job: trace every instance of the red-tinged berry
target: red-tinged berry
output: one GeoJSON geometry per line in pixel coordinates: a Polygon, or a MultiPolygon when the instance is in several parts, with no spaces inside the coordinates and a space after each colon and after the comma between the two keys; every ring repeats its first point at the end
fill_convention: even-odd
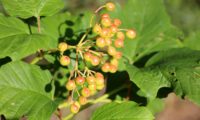
{"type": "Polygon", "coordinates": [[[92,84],[88,85],[89,90],[92,91],[96,91],[96,84],[92,84]]]}
{"type": "Polygon", "coordinates": [[[118,30],[117,26],[115,25],[111,25],[110,30],[112,34],[113,32],[113,34],[117,32],[118,30]]]}
{"type": "Polygon", "coordinates": [[[102,30],[101,26],[99,24],[95,24],[95,26],[93,28],[93,32],[97,34],[100,34],[102,30]]]}
{"type": "Polygon", "coordinates": [[[101,68],[102,71],[106,73],[107,72],[109,72],[110,68],[110,64],[108,63],[104,63],[102,67],[101,68]]]}
{"type": "Polygon", "coordinates": [[[95,84],[96,78],[93,76],[88,76],[86,77],[86,81],[87,81],[89,85],[94,84],[95,84]]]}
{"type": "Polygon", "coordinates": [[[117,32],[117,38],[120,39],[124,40],[125,38],[125,36],[123,32],[117,32]]]}
{"type": "Polygon", "coordinates": [[[101,85],[97,85],[97,90],[101,90],[106,86],[103,84],[101,85]]]}
{"type": "Polygon", "coordinates": [[[117,19],[114,19],[114,26],[115,24],[118,28],[121,24],[121,20],[117,19]]]}
{"type": "Polygon", "coordinates": [[[84,59],[87,61],[91,61],[92,55],[90,52],[85,52],[84,55],[84,59]]]}
{"type": "Polygon", "coordinates": [[[110,63],[113,65],[118,66],[118,64],[119,64],[117,59],[113,58],[114,59],[111,59],[110,63]]]}
{"type": "Polygon", "coordinates": [[[66,51],[68,48],[68,44],[64,42],[61,42],[60,44],[59,42],[58,49],[61,53],[62,52],[66,51]]]}
{"type": "Polygon", "coordinates": [[[117,70],[117,66],[111,64],[110,67],[110,71],[111,73],[115,73],[117,70]]]}
{"type": "Polygon", "coordinates": [[[112,56],[115,56],[117,51],[116,50],[114,47],[110,46],[108,48],[108,54],[112,56]]]}
{"type": "Polygon", "coordinates": [[[80,95],[79,100],[80,105],[85,105],[87,102],[87,98],[83,96],[81,96],[80,95]]]}
{"type": "Polygon", "coordinates": [[[134,39],[136,36],[136,32],[133,30],[129,30],[126,32],[126,36],[131,39],[134,39]]]}
{"type": "Polygon", "coordinates": [[[103,28],[100,34],[101,37],[105,38],[110,36],[110,30],[107,28],[103,28]]]}
{"type": "Polygon", "coordinates": [[[106,46],[106,42],[104,38],[100,37],[98,39],[97,37],[96,44],[97,46],[101,48],[105,47],[106,46]]]}
{"type": "Polygon", "coordinates": [[[68,66],[70,63],[70,58],[67,56],[61,56],[60,60],[60,64],[64,66],[68,66]]]}
{"type": "Polygon", "coordinates": [[[72,90],[76,88],[76,84],[75,84],[74,80],[69,80],[66,85],[67,90],[72,90]]]}
{"type": "Polygon", "coordinates": [[[100,78],[104,79],[104,77],[102,73],[98,72],[96,72],[95,75],[96,78],[100,78]]]}
{"type": "Polygon", "coordinates": [[[111,26],[111,22],[110,18],[102,18],[101,20],[101,24],[105,27],[107,27],[111,26]]]}
{"type": "Polygon", "coordinates": [[[77,102],[73,102],[75,103],[72,103],[70,107],[70,111],[75,114],[76,113],[78,113],[80,108],[80,104],[77,102]]]}
{"type": "Polygon", "coordinates": [[[119,59],[121,59],[122,55],[122,52],[116,52],[115,56],[114,57],[114,58],[119,59]]]}
{"type": "Polygon", "coordinates": [[[115,6],[112,2],[108,2],[108,4],[107,2],[105,6],[108,11],[113,11],[115,8],[115,6]]]}
{"type": "Polygon", "coordinates": [[[81,85],[83,85],[85,82],[85,78],[81,76],[79,76],[75,79],[76,83],[76,84],[81,85]]]}
{"type": "Polygon", "coordinates": [[[106,14],[102,14],[101,17],[102,18],[110,18],[110,15],[105,13],[106,14]]]}
{"type": "Polygon", "coordinates": [[[96,78],[96,84],[97,86],[100,85],[104,84],[105,80],[102,78],[96,78]]]}
{"type": "Polygon", "coordinates": [[[124,47],[124,40],[120,39],[116,39],[114,43],[114,44],[116,48],[120,48],[124,47]]]}
{"type": "Polygon", "coordinates": [[[92,56],[91,60],[91,64],[94,66],[96,66],[100,64],[100,58],[96,56],[92,56]]]}
{"type": "Polygon", "coordinates": [[[89,88],[84,87],[81,91],[82,96],[87,97],[91,96],[90,95],[90,91],[89,88]]]}
{"type": "Polygon", "coordinates": [[[110,46],[112,44],[112,40],[109,38],[105,38],[106,44],[106,46],[110,46]]]}

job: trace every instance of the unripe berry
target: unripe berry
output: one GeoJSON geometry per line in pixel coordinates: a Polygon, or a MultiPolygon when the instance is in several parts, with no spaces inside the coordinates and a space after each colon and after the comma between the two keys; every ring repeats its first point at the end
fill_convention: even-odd
{"type": "Polygon", "coordinates": [[[124,47],[124,40],[120,39],[116,39],[114,43],[114,44],[116,48],[120,48],[124,47]]]}
{"type": "Polygon", "coordinates": [[[110,18],[109,14],[102,14],[101,16],[101,20],[103,18],[110,18]]]}
{"type": "Polygon", "coordinates": [[[101,19],[101,24],[105,27],[107,27],[111,26],[111,22],[110,18],[105,18],[105,17],[101,19]]]}
{"type": "Polygon", "coordinates": [[[69,80],[66,85],[67,90],[72,90],[76,88],[76,85],[74,81],[73,80],[69,80]]]}
{"type": "Polygon", "coordinates": [[[100,58],[96,56],[92,56],[91,60],[91,64],[94,66],[95,66],[99,65],[100,61],[100,58]]]}
{"type": "Polygon", "coordinates": [[[68,66],[70,63],[70,58],[67,56],[61,56],[60,60],[60,64],[64,66],[68,66]]]}
{"type": "Polygon", "coordinates": [[[84,59],[87,61],[91,61],[92,54],[89,52],[85,52],[84,55],[84,59]]]}
{"type": "Polygon", "coordinates": [[[109,72],[110,68],[110,64],[109,63],[105,63],[101,68],[102,71],[106,73],[107,72],[109,72]]]}
{"type": "Polygon", "coordinates": [[[111,73],[115,73],[117,70],[117,66],[111,64],[110,67],[110,71],[111,73]]]}
{"type": "Polygon", "coordinates": [[[97,90],[101,90],[106,86],[103,84],[101,85],[97,85],[97,90]]]}
{"type": "Polygon", "coordinates": [[[105,38],[110,36],[110,30],[107,28],[103,28],[100,34],[101,37],[105,38]]]}
{"type": "Polygon", "coordinates": [[[113,65],[118,66],[118,60],[114,58],[109,62],[113,65]]]}
{"type": "Polygon", "coordinates": [[[100,37],[98,39],[97,37],[96,44],[97,46],[101,48],[105,47],[106,46],[106,42],[104,38],[100,37]]]}
{"type": "Polygon", "coordinates": [[[113,11],[115,8],[115,6],[112,2],[108,2],[108,4],[107,2],[105,6],[108,11],[113,11]]]}
{"type": "Polygon", "coordinates": [[[81,85],[83,85],[85,81],[85,78],[81,76],[79,76],[74,80],[76,80],[76,84],[81,85]]]}
{"type": "Polygon", "coordinates": [[[123,32],[117,32],[117,38],[120,39],[124,40],[125,38],[125,36],[123,32]]]}
{"type": "Polygon", "coordinates": [[[108,54],[112,56],[115,56],[117,51],[116,50],[114,47],[110,46],[108,48],[108,54]]]}
{"type": "Polygon", "coordinates": [[[77,114],[80,108],[80,104],[77,102],[73,102],[75,103],[72,103],[70,107],[70,111],[75,114],[76,112],[77,114]]]}
{"type": "Polygon", "coordinates": [[[116,25],[112,25],[110,28],[110,29],[113,34],[117,32],[118,30],[117,26],[116,25]]]}
{"type": "Polygon", "coordinates": [[[88,85],[89,90],[92,91],[96,91],[96,84],[92,84],[88,85]]]}
{"type": "Polygon", "coordinates": [[[109,38],[105,38],[106,44],[108,46],[110,46],[112,44],[112,40],[109,38]]]}
{"type": "Polygon", "coordinates": [[[126,32],[126,36],[131,39],[134,39],[136,36],[136,32],[133,30],[129,30],[126,32]]]}
{"type": "Polygon", "coordinates": [[[63,52],[67,50],[68,48],[68,47],[67,43],[63,42],[61,42],[60,44],[59,42],[58,48],[60,52],[63,52]]]}
{"type": "Polygon", "coordinates": [[[90,95],[90,91],[89,88],[84,87],[81,91],[82,96],[87,97],[91,96],[90,95]]]}
{"type": "Polygon", "coordinates": [[[88,76],[86,77],[86,81],[87,81],[89,85],[94,84],[95,84],[96,78],[93,76],[88,76]]]}
{"type": "Polygon", "coordinates": [[[80,105],[85,105],[87,102],[87,98],[83,96],[81,96],[80,95],[79,100],[80,105]]]}
{"type": "Polygon", "coordinates": [[[95,75],[96,78],[100,78],[104,79],[104,77],[102,73],[98,72],[96,72],[95,75]]]}
{"type": "Polygon", "coordinates": [[[104,78],[96,78],[96,84],[97,86],[100,85],[104,84],[105,81],[104,78]]]}
{"type": "Polygon", "coordinates": [[[119,59],[121,59],[122,55],[122,52],[116,52],[115,56],[114,57],[114,58],[119,59]]]}
{"type": "Polygon", "coordinates": [[[100,34],[102,30],[100,25],[96,24],[95,25],[93,28],[93,32],[97,34],[100,34]]]}
{"type": "Polygon", "coordinates": [[[121,20],[117,19],[114,19],[114,26],[115,24],[118,28],[121,24],[121,20]]]}

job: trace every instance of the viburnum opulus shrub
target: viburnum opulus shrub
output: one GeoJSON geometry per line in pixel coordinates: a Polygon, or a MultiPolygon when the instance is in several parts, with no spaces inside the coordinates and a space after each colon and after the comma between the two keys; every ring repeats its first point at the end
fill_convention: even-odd
{"type": "MultiPolygon", "coordinates": [[[[0,14],[0,92],[0,113],[4,119],[13,120],[23,118],[30,120],[47,120],[54,116],[61,120],[73,119],[78,113],[92,105],[99,103],[106,104],[93,111],[89,119],[94,120],[114,119],[119,120],[151,120],[155,119],[154,115],[162,110],[163,104],[163,98],[171,91],[175,92],[178,96],[186,97],[191,101],[200,105],[199,85],[200,71],[199,67],[200,53],[196,47],[191,49],[187,48],[186,42],[178,39],[183,33],[171,24],[170,19],[167,14],[162,0],[128,0],[121,4],[113,2],[107,2],[96,9],[92,11],[82,11],[82,14],[75,15],[63,10],[64,2],[60,0],[2,0],[1,2],[5,10],[6,14],[0,14]],[[71,110],[67,115],[64,114],[67,109],[71,110]],[[161,88],[166,89],[166,91],[162,93],[161,88]]],[[[191,40],[187,38],[187,44],[191,40]]]]}

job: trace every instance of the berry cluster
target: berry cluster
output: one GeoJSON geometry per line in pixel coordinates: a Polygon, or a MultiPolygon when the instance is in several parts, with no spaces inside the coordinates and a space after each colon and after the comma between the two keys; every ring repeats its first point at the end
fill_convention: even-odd
{"type": "MultiPolygon", "coordinates": [[[[117,49],[123,48],[124,44],[125,36],[133,40],[136,36],[136,32],[133,30],[121,29],[119,28],[122,23],[120,19],[112,19],[109,14],[105,13],[100,16],[100,20],[98,20],[93,27],[92,31],[96,36],[90,39],[88,36],[88,31],[83,36],[80,41],[76,46],[71,46],[64,42],[59,43],[58,48],[60,52],[60,64],[63,66],[68,66],[70,63],[70,57],[64,55],[64,52],[69,49],[76,49],[76,63],[73,71],[71,71],[70,75],[66,84],[67,91],[70,91],[71,103],[71,113],[77,113],[82,105],[86,105],[88,97],[95,94],[98,90],[102,90],[105,85],[105,79],[102,73],[91,70],[88,66],[90,65],[96,68],[100,67],[103,72],[107,72],[114,73],[118,70],[118,60],[122,57],[122,53],[117,49]],[[85,66],[84,70],[79,70],[78,66],[80,61],[79,58],[81,58],[85,66]],[[78,98],[73,98],[73,94],[76,92],[78,94],[78,98]],[[86,40],[86,36],[88,37],[86,40]]],[[[102,6],[95,11],[95,15],[101,9],[105,8],[109,11],[113,11],[115,9],[115,5],[110,2],[103,6],[102,6]]],[[[93,21],[93,16],[92,19],[93,21]]]]}

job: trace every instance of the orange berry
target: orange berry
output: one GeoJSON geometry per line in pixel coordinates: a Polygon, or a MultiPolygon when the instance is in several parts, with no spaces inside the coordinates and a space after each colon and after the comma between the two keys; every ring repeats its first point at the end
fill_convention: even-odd
{"type": "Polygon", "coordinates": [[[90,84],[95,84],[95,80],[96,80],[94,76],[88,76],[87,75],[86,80],[90,86],[90,84]]]}
{"type": "Polygon", "coordinates": [[[117,70],[117,66],[111,64],[110,67],[110,71],[111,73],[115,73],[117,70]]]}
{"type": "Polygon", "coordinates": [[[80,108],[80,104],[77,102],[73,102],[75,103],[72,103],[70,107],[70,111],[75,114],[76,112],[77,114],[80,108]]]}
{"type": "Polygon", "coordinates": [[[75,79],[76,83],[76,84],[81,85],[83,85],[85,82],[85,78],[81,76],[79,76],[75,79]]]}
{"type": "Polygon", "coordinates": [[[121,24],[121,20],[119,19],[114,19],[114,26],[115,24],[118,28],[121,24]]]}
{"type": "Polygon", "coordinates": [[[106,42],[104,38],[100,37],[98,39],[97,37],[96,44],[97,46],[101,48],[105,47],[106,46],[106,42]]]}
{"type": "Polygon", "coordinates": [[[124,40],[120,39],[116,39],[114,43],[115,47],[120,48],[124,47],[124,40]]]}
{"type": "Polygon", "coordinates": [[[116,33],[118,30],[118,29],[116,25],[112,25],[110,28],[110,29],[112,33],[116,33]]]}
{"type": "Polygon", "coordinates": [[[105,18],[105,17],[101,19],[101,24],[105,27],[107,27],[111,26],[111,22],[110,18],[105,18]]]}
{"type": "Polygon", "coordinates": [[[100,78],[104,79],[104,77],[102,73],[98,72],[96,72],[95,75],[96,78],[100,78]]]}
{"type": "Polygon", "coordinates": [[[70,58],[67,56],[61,56],[60,60],[60,64],[64,66],[68,66],[70,63],[70,58]]]}
{"type": "Polygon", "coordinates": [[[95,66],[99,65],[100,61],[100,58],[96,56],[92,56],[91,60],[91,64],[94,66],[95,66]]]}
{"type": "Polygon", "coordinates": [[[107,72],[109,72],[110,68],[110,64],[109,63],[105,63],[101,68],[102,71],[106,73],[107,72]]]}
{"type": "Polygon", "coordinates": [[[90,91],[89,88],[84,87],[81,91],[82,96],[87,97],[91,96],[90,95],[90,91]]]}
{"type": "Polygon", "coordinates": [[[115,56],[114,57],[114,58],[119,59],[122,57],[122,53],[120,52],[116,52],[115,56]]]}
{"type": "Polygon", "coordinates": [[[76,88],[76,84],[75,84],[74,80],[69,80],[66,85],[67,90],[72,90],[76,88]]]}
{"type": "Polygon", "coordinates": [[[120,39],[124,40],[125,38],[125,36],[123,32],[117,32],[117,38],[120,39]]]}
{"type": "Polygon", "coordinates": [[[115,5],[111,2],[107,2],[109,3],[105,3],[107,4],[105,5],[107,10],[109,11],[113,11],[115,9],[115,5]]]}
{"type": "Polygon", "coordinates": [[[117,59],[114,58],[109,62],[113,65],[118,66],[118,64],[119,64],[117,59]]]}
{"type": "Polygon", "coordinates": [[[136,36],[136,32],[133,30],[129,30],[126,32],[126,36],[131,39],[134,39],[136,36]]]}
{"type": "Polygon", "coordinates": [[[112,40],[109,38],[105,38],[106,44],[108,46],[110,46],[112,44],[112,40]]]}
{"type": "Polygon", "coordinates": [[[96,91],[96,84],[92,84],[88,85],[89,90],[92,91],[96,91]]]}
{"type": "Polygon", "coordinates": [[[84,58],[86,61],[90,61],[92,56],[93,55],[89,52],[85,52],[84,54],[84,58]]]}
{"type": "Polygon", "coordinates": [[[117,51],[116,50],[114,47],[110,46],[108,48],[108,54],[112,56],[115,56],[117,51]]]}
{"type": "Polygon", "coordinates": [[[100,34],[101,37],[105,38],[110,36],[110,30],[107,28],[103,28],[100,34]]]}
{"type": "Polygon", "coordinates": [[[101,18],[110,18],[109,14],[103,14],[102,13],[101,18]]]}
{"type": "Polygon", "coordinates": [[[81,96],[80,95],[79,100],[80,105],[85,105],[87,102],[87,98],[83,96],[81,96]]]}
{"type": "Polygon", "coordinates": [[[101,30],[101,26],[99,24],[95,24],[95,26],[93,28],[93,32],[97,34],[100,34],[102,29],[101,30]]]}
{"type": "Polygon", "coordinates": [[[62,43],[59,43],[58,48],[60,52],[63,52],[67,50],[68,48],[68,44],[64,42],[60,42],[62,43]]]}

